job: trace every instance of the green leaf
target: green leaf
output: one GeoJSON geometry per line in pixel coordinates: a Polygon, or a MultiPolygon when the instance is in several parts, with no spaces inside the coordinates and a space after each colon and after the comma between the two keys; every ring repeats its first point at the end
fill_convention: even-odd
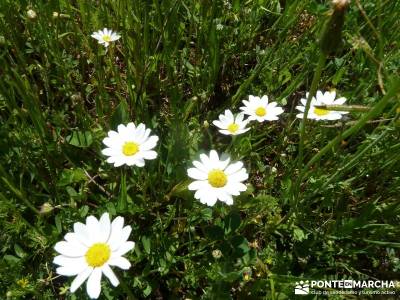
{"type": "Polygon", "coordinates": [[[121,124],[125,124],[129,122],[129,109],[126,100],[122,99],[120,103],[119,103],[111,117],[111,121],[110,122],[111,128],[117,128],[117,126],[121,124]]]}
{"type": "Polygon", "coordinates": [[[208,226],[205,231],[205,232],[207,236],[208,237],[213,240],[222,240],[224,237],[224,232],[223,228],[220,227],[216,225],[211,225],[213,226],[208,226]]]}
{"type": "Polygon", "coordinates": [[[83,206],[79,209],[79,213],[81,217],[83,217],[87,216],[87,215],[89,211],[89,206],[85,205],[83,206]]]}
{"type": "Polygon", "coordinates": [[[23,258],[26,256],[26,252],[17,244],[14,244],[14,248],[15,252],[18,257],[23,258]]]}
{"type": "Polygon", "coordinates": [[[93,143],[93,139],[92,135],[90,131],[83,131],[85,132],[79,131],[74,131],[70,136],[69,134],[66,138],[66,141],[70,144],[77,147],[84,148],[88,147],[93,143]]]}
{"type": "Polygon", "coordinates": [[[230,214],[225,217],[224,222],[224,226],[225,234],[233,233],[236,229],[240,226],[241,220],[239,213],[235,212],[231,212],[230,214]]]}
{"type": "Polygon", "coordinates": [[[233,8],[237,13],[240,9],[240,0],[234,0],[233,3],[233,8]]]}
{"type": "Polygon", "coordinates": [[[148,284],[145,289],[144,288],[143,294],[145,297],[149,296],[152,291],[152,288],[150,284],[148,284]]]}
{"type": "Polygon", "coordinates": [[[250,249],[248,245],[248,241],[242,236],[236,235],[238,236],[234,236],[230,241],[232,246],[234,250],[233,251],[234,256],[239,257],[241,257],[248,253],[250,249]]]}
{"type": "Polygon", "coordinates": [[[58,233],[61,233],[62,231],[62,223],[60,215],[56,215],[55,219],[55,223],[56,227],[58,233]]]}
{"type": "Polygon", "coordinates": [[[106,204],[107,210],[110,214],[111,215],[116,215],[116,209],[114,203],[110,202],[109,202],[107,203],[106,204]]]}
{"type": "Polygon", "coordinates": [[[303,230],[297,227],[295,228],[294,229],[293,234],[293,238],[296,240],[301,242],[302,241],[306,239],[307,239],[307,234],[305,234],[303,230]]]}
{"type": "Polygon", "coordinates": [[[20,258],[16,257],[12,255],[6,255],[3,257],[6,262],[10,265],[12,266],[18,264],[20,262],[20,258]]]}
{"type": "Polygon", "coordinates": [[[85,181],[87,178],[83,170],[78,168],[79,169],[66,169],[62,171],[61,176],[57,184],[57,186],[64,186],[69,185],[75,183],[77,183],[81,181],[85,181]]]}
{"type": "Polygon", "coordinates": [[[150,254],[151,250],[151,243],[150,239],[146,236],[142,236],[141,240],[142,240],[143,247],[146,253],[149,254],[150,254]]]}

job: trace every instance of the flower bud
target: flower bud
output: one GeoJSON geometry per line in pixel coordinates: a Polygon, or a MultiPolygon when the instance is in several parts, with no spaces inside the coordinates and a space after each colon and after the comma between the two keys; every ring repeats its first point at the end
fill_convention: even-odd
{"type": "Polygon", "coordinates": [[[348,6],[350,4],[350,0],[333,0],[332,3],[335,10],[345,10],[348,6]]]}
{"type": "Polygon", "coordinates": [[[216,259],[218,259],[222,257],[222,252],[218,249],[216,249],[212,251],[212,256],[216,259]]]}
{"type": "Polygon", "coordinates": [[[332,0],[333,7],[332,8],[332,12],[329,19],[325,25],[322,36],[320,44],[321,50],[325,55],[329,55],[334,53],[339,47],[341,43],[342,35],[342,30],[344,22],[346,9],[351,1],[349,0],[332,0]]]}
{"type": "Polygon", "coordinates": [[[46,214],[51,212],[52,210],[53,212],[54,207],[49,203],[47,202],[43,204],[40,209],[40,213],[42,214],[46,214]]]}
{"type": "Polygon", "coordinates": [[[30,8],[27,12],[27,17],[32,20],[37,18],[37,15],[35,11],[31,9],[30,8]]]}

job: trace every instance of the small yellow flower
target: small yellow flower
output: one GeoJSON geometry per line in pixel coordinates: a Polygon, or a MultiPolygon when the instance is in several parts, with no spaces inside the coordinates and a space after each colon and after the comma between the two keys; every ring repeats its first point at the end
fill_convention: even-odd
{"type": "Polygon", "coordinates": [[[252,277],[252,272],[251,268],[248,267],[244,268],[243,275],[244,282],[245,281],[249,281],[252,277]]]}
{"type": "Polygon", "coordinates": [[[17,283],[21,288],[26,288],[29,284],[29,282],[27,278],[22,278],[18,280],[17,283]]]}

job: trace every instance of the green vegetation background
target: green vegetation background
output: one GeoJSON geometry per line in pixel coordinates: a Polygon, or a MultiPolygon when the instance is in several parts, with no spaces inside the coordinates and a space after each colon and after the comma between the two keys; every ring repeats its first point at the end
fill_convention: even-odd
{"type": "MultiPolygon", "coordinates": [[[[297,192],[294,186],[299,174],[297,159],[300,121],[295,119],[295,106],[309,89],[319,56],[318,38],[329,13],[329,1],[301,0],[222,1],[218,0],[110,1],[61,0],[57,1],[1,0],[0,8],[0,299],[82,299],[87,296],[82,288],[73,296],[68,292],[69,278],[57,276],[52,260],[55,254],[53,247],[72,227],[73,223],[106,211],[113,215],[122,215],[133,228],[131,238],[137,247],[127,256],[134,266],[127,272],[116,271],[137,298],[166,299],[293,299],[294,281],[309,279],[399,279],[400,159],[398,96],[390,99],[382,112],[328,152],[312,166],[297,192]],[[188,181],[186,170],[199,153],[211,149],[229,152],[233,158],[242,160],[250,174],[248,190],[230,207],[219,203],[213,208],[200,204],[186,188],[188,181]],[[101,155],[102,141],[108,130],[128,121],[143,122],[159,135],[158,158],[142,168],[112,168],[101,155]],[[253,125],[252,131],[234,140],[220,135],[210,123],[226,108],[236,111],[249,94],[266,95],[283,106],[286,112],[279,121],[253,125]],[[123,37],[106,52],[89,34],[105,27],[114,29],[123,37]],[[33,9],[38,17],[27,18],[27,9],[33,9]],[[212,253],[217,249],[223,253],[219,259],[212,253]],[[120,184],[125,171],[127,184],[120,184]]],[[[393,85],[393,78],[400,75],[399,25],[400,2],[391,0],[355,1],[351,3],[345,22],[342,45],[335,56],[329,56],[318,87],[322,90],[336,89],[351,104],[375,107],[393,85]]],[[[307,122],[304,158],[306,163],[327,144],[365,114],[355,112],[340,122],[307,122]]],[[[122,287],[114,288],[104,279],[101,298],[114,299],[126,295],[122,287]]]]}

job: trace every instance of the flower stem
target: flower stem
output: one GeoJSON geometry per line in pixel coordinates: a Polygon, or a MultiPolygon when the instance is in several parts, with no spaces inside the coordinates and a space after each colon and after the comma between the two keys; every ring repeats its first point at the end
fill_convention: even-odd
{"type": "MultiPolygon", "coordinates": [[[[321,51],[320,55],[316,70],[314,74],[309,93],[306,104],[305,109],[302,120],[300,126],[299,152],[297,159],[297,166],[299,170],[302,169],[303,163],[304,147],[304,143],[306,126],[307,118],[310,107],[311,99],[315,96],[318,86],[323,68],[324,68],[326,60],[326,55],[321,51]]],[[[299,179],[294,186],[295,199],[299,198],[298,197],[298,190],[300,183],[299,179]]]]}
{"type": "Polygon", "coordinates": [[[120,194],[118,200],[118,206],[117,204],[118,211],[122,212],[123,211],[126,209],[127,205],[127,198],[126,179],[126,169],[124,166],[121,170],[121,175],[120,190],[120,194]]]}
{"type": "Polygon", "coordinates": [[[126,283],[122,276],[118,276],[120,277],[118,278],[123,289],[126,293],[127,295],[127,299],[132,300],[137,300],[137,299],[132,292],[126,283]]]}

